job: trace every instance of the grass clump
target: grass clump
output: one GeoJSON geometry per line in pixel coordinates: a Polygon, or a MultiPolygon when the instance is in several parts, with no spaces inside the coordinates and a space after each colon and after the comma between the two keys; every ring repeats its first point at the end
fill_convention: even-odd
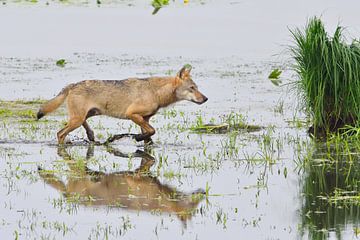
{"type": "Polygon", "coordinates": [[[295,46],[291,47],[291,51],[295,61],[294,68],[299,77],[297,84],[301,94],[301,97],[312,120],[313,126],[308,130],[315,135],[321,135],[336,131],[346,125],[357,126],[360,116],[360,46],[359,41],[353,40],[351,44],[347,44],[343,36],[343,28],[339,25],[331,38],[326,31],[323,22],[318,18],[315,17],[310,19],[304,31],[298,28],[291,31],[292,36],[295,41],[295,46]]]}

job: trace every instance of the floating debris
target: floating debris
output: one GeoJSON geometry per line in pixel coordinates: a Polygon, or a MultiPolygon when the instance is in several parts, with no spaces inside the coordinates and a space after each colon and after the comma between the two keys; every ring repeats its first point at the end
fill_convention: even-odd
{"type": "Polygon", "coordinates": [[[252,132],[259,131],[264,128],[263,127],[255,125],[249,125],[242,123],[232,125],[226,123],[222,124],[207,124],[200,126],[192,127],[190,130],[194,132],[201,133],[205,133],[224,134],[233,131],[243,130],[248,132],[252,132]]]}

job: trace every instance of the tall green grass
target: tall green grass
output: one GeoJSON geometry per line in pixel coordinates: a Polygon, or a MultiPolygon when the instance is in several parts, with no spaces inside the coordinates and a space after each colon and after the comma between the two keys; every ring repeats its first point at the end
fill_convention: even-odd
{"type": "Polygon", "coordinates": [[[360,118],[360,46],[359,41],[353,40],[351,44],[346,43],[343,34],[343,28],[339,25],[331,38],[326,31],[324,25],[320,19],[315,17],[309,20],[307,25],[304,30],[299,29],[291,30],[292,37],[295,41],[295,46],[291,47],[292,56],[295,60],[294,68],[299,77],[297,82],[301,97],[313,123],[313,134],[333,132],[346,125],[357,125],[360,118]]]}

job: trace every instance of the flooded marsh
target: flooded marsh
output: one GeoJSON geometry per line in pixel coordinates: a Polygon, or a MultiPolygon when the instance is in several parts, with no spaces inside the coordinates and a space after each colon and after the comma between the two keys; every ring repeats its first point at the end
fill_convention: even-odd
{"type": "MultiPolygon", "coordinates": [[[[335,1],[319,1],[311,8],[281,0],[270,3],[263,1],[196,1],[187,3],[171,1],[154,15],[152,4],[139,1],[123,1],[80,4],[52,2],[47,4],[40,1],[36,3],[8,1],[0,8],[3,35],[0,41],[0,202],[0,239],[219,239],[357,239],[360,235],[360,187],[358,130],[351,136],[335,135],[326,140],[315,140],[306,132],[311,124],[303,111],[293,84],[297,77],[292,68],[292,61],[286,45],[291,43],[288,26],[303,26],[307,16],[324,12],[323,17],[330,28],[336,26],[338,18],[343,17],[343,25],[355,26],[348,31],[358,36],[354,7],[347,7],[335,1]],[[70,133],[67,139],[72,143],[57,145],[56,133],[67,123],[67,111],[65,105],[42,119],[36,121],[36,115],[41,104],[58,94],[65,85],[87,79],[124,79],[129,77],[174,76],[183,64],[192,64],[192,78],[209,100],[202,105],[184,101],[160,110],[150,121],[157,133],[152,137],[154,144],[149,146],[128,137],[106,144],[92,144],[88,142],[85,130],[80,128],[70,133]],[[278,84],[274,84],[268,77],[276,69],[282,70],[278,84]],[[288,11],[279,11],[278,6],[287,7],[288,11]]],[[[102,143],[115,134],[140,133],[140,128],[132,122],[103,116],[95,116],[88,120],[97,141],[102,143]]]]}

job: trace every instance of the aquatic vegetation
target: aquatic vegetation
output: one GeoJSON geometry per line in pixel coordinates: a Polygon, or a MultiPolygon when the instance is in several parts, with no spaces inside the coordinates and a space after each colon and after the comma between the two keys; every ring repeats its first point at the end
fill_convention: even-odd
{"type": "Polygon", "coordinates": [[[225,157],[237,157],[239,152],[239,145],[237,142],[237,138],[238,132],[236,131],[232,131],[234,132],[229,133],[228,138],[222,141],[221,140],[222,151],[222,155],[225,157]]]}
{"type": "Polygon", "coordinates": [[[169,0],[152,0],[151,6],[152,5],[154,9],[152,13],[154,15],[163,7],[167,5],[169,5],[169,0]]]}
{"type": "Polygon", "coordinates": [[[233,112],[229,114],[221,117],[220,120],[221,123],[219,124],[210,123],[206,124],[203,121],[202,117],[199,115],[196,120],[196,123],[190,127],[190,130],[196,133],[209,133],[222,134],[234,131],[242,130],[250,132],[257,131],[261,130],[263,128],[260,126],[248,124],[247,125],[246,120],[247,120],[245,116],[241,114],[233,112]]]}
{"type": "Polygon", "coordinates": [[[260,149],[259,153],[262,158],[267,162],[271,164],[277,163],[275,161],[280,159],[280,155],[283,148],[283,143],[281,138],[280,137],[276,138],[273,136],[274,130],[274,129],[270,127],[266,131],[266,132],[262,134],[258,141],[259,141],[260,149]]]}
{"type": "Polygon", "coordinates": [[[299,90],[300,98],[305,106],[308,114],[311,117],[313,125],[310,129],[310,132],[317,135],[335,131],[347,124],[350,125],[357,125],[360,115],[360,46],[358,41],[354,40],[350,45],[345,42],[343,35],[343,27],[339,26],[336,29],[334,34],[331,38],[326,31],[321,19],[315,17],[309,20],[308,24],[304,30],[298,29],[290,30],[296,45],[291,47],[291,52],[295,62],[294,68],[297,73],[299,78],[296,84],[299,90]]]}
{"type": "Polygon", "coordinates": [[[282,72],[282,71],[276,68],[277,69],[275,69],[270,73],[268,77],[272,83],[276,86],[281,86],[279,85],[283,82],[280,80],[280,76],[282,72]]]}
{"type": "Polygon", "coordinates": [[[313,153],[306,157],[303,167],[304,175],[303,187],[302,191],[304,196],[301,213],[302,217],[302,222],[301,231],[303,235],[307,231],[310,239],[329,239],[329,231],[334,231],[339,235],[341,231],[339,225],[347,225],[353,223],[358,217],[360,213],[360,174],[359,157],[360,145],[356,142],[345,141],[344,137],[349,140],[347,136],[343,135],[333,135],[326,143],[314,143],[313,148],[308,150],[313,153]]]}
{"type": "Polygon", "coordinates": [[[35,118],[36,114],[37,113],[32,110],[15,110],[15,111],[8,109],[0,109],[0,116],[3,117],[16,117],[31,118],[35,118]]]}
{"type": "MultiPolygon", "coordinates": [[[[30,142],[38,141],[42,141],[43,139],[53,135],[56,128],[61,124],[58,120],[62,118],[62,117],[58,115],[51,118],[46,121],[40,122],[36,120],[36,114],[40,105],[44,101],[39,99],[33,100],[26,100],[4,101],[0,101],[0,139],[7,142],[20,141],[32,141],[30,142]]],[[[62,108],[62,115],[64,112],[64,108],[62,108]]]]}
{"type": "Polygon", "coordinates": [[[277,104],[274,108],[274,111],[275,113],[284,114],[284,102],[283,100],[279,100],[277,104]]]}
{"type": "Polygon", "coordinates": [[[90,234],[89,233],[88,239],[114,239],[119,238],[123,236],[130,230],[135,227],[128,216],[122,216],[121,218],[121,222],[120,224],[116,226],[112,226],[112,225],[107,223],[103,224],[99,223],[96,224],[96,227],[92,228],[90,234]]]}
{"type": "Polygon", "coordinates": [[[67,63],[65,59],[60,59],[56,61],[56,65],[60,67],[65,67],[65,66],[67,63]]]}
{"type": "Polygon", "coordinates": [[[36,99],[32,100],[24,101],[26,100],[5,101],[0,101],[0,117],[10,117],[31,118],[35,118],[38,108],[44,101],[39,99],[36,99]]]}
{"type": "Polygon", "coordinates": [[[269,75],[268,78],[271,79],[279,79],[280,75],[281,75],[282,71],[278,69],[274,69],[269,75]]]}

